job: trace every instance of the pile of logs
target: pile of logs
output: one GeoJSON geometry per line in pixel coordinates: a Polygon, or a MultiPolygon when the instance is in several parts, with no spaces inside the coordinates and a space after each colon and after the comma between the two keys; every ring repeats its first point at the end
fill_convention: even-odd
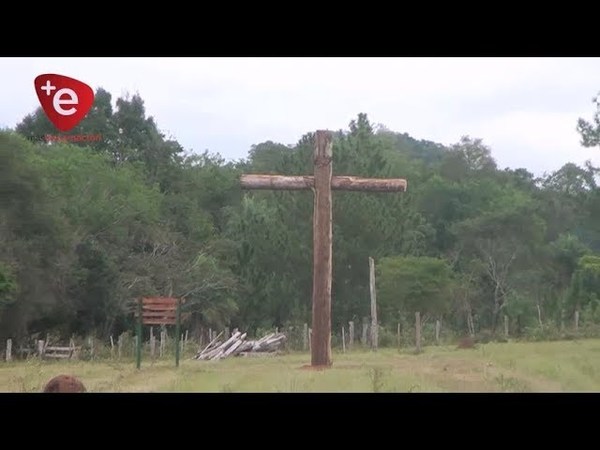
{"type": "Polygon", "coordinates": [[[223,333],[220,334],[196,355],[195,359],[200,360],[217,360],[232,356],[247,356],[272,355],[277,353],[285,342],[287,337],[282,333],[272,333],[265,336],[258,340],[246,340],[247,334],[235,331],[231,337],[223,342],[219,339],[223,333]]]}

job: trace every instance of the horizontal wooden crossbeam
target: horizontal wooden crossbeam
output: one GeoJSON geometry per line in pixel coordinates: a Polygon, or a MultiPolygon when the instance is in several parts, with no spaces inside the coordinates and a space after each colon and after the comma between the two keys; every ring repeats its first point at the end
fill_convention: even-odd
{"type": "MultiPolygon", "coordinates": [[[[240,178],[242,188],[246,189],[269,190],[308,190],[314,187],[314,176],[292,176],[249,174],[243,174],[240,178]]],[[[407,180],[398,178],[398,179],[365,178],[350,176],[333,176],[331,179],[331,190],[350,191],[385,192],[404,192],[407,188],[407,180]]]]}

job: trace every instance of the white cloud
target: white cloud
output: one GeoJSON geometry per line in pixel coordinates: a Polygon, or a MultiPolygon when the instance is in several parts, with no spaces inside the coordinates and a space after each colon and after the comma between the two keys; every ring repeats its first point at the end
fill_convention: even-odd
{"type": "Polygon", "coordinates": [[[251,145],[267,140],[294,143],[305,133],[319,128],[342,129],[360,112],[366,112],[372,121],[417,138],[449,144],[457,142],[463,134],[481,138],[492,148],[493,154],[501,166],[524,167],[532,171],[555,170],[568,161],[580,163],[598,153],[600,149],[581,149],[575,127],[577,117],[590,117],[593,111],[591,98],[599,89],[600,58],[5,58],[0,60],[1,81],[4,87],[0,104],[0,123],[13,126],[38,106],[32,80],[40,73],[57,72],[80,79],[95,88],[102,86],[116,97],[138,91],[145,101],[148,114],[154,116],[159,126],[178,139],[186,149],[219,151],[227,158],[244,157],[251,145]]]}

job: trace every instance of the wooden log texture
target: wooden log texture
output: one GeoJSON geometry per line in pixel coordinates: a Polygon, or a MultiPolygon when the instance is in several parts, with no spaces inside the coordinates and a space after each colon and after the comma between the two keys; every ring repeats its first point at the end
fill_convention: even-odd
{"type": "MultiPolygon", "coordinates": [[[[243,189],[266,190],[309,190],[315,187],[315,176],[289,176],[275,175],[253,174],[243,174],[240,178],[240,183],[243,189]]],[[[404,192],[407,188],[407,181],[404,179],[388,179],[366,178],[351,176],[331,176],[331,189],[339,191],[385,192],[404,192]]]]}
{"type": "Polygon", "coordinates": [[[377,352],[378,346],[378,328],[377,309],[376,302],[375,269],[375,265],[373,257],[369,257],[369,266],[370,280],[369,285],[370,289],[371,309],[371,349],[377,352]]]}
{"type": "Polygon", "coordinates": [[[6,362],[10,362],[12,359],[12,339],[8,339],[6,343],[6,354],[5,356],[6,362]]]}
{"type": "Polygon", "coordinates": [[[315,190],[313,216],[313,281],[312,316],[313,334],[312,338],[311,361],[311,366],[331,366],[332,362],[331,351],[331,298],[332,276],[332,200],[331,189],[332,167],[332,136],[330,132],[318,129],[315,136],[314,159],[314,186],[315,190]]]}
{"type": "Polygon", "coordinates": [[[415,336],[416,344],[416,352],[419,353],[421,352],[421,317],[420,312],[416,312],[415,315],[415,320],[416,338],[415,336]]]}
{"type": "Polygon", "coordinates": [[[264,336],[258,340],[246,340],[247,334],[235,331],[231,338],[225,341],[218,341],[218,336],[196,355],[195,359],[200,360],[217,360],[232,356],[239,356],[243,353],[277,353],[288,338],[284,333],[271,333],[264,336]]]}

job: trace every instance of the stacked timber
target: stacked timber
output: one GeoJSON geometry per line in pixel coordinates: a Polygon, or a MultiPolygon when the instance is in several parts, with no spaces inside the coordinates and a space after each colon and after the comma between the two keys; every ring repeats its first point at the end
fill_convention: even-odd
{"type": "Polygon", "coordinates": [[[217,360],[232,356],[260,356],[277,354],[287,339],[284,333],[271,333],[258,340],[246,340],[247,334],[235,331],[229,339],[225,340],[220,340],[222,333],[220,334],[196,355],[195,359],[200,360],[217,360]]]}

